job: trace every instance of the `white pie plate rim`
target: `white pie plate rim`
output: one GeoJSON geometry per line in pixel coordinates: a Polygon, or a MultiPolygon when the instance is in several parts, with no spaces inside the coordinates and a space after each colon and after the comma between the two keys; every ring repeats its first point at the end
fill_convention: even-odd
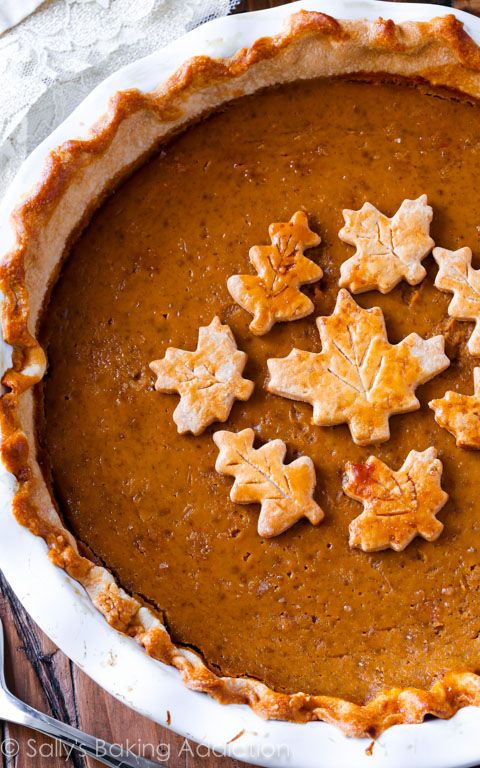
{"type": "MultiPolygon", "coordinates": [[[[404,768],[408,764],[420,768],[462,768],[480,763],[480,709],[469,707],[462,709],[450,721],[432,720],[419,725],[394,726],[375,743],[372,754],[366,752],[370,740],[345,738],[336,727],[322,723],[297,724],[262,720],[245,705],[221,705],[206,695],[189,691],[183,684],[177,671],[151,658],[132,640],[113,630],[93,607],[83,588],[47,559],[45,543],[17,523],[10,512],[15,479],[0,464],[0,564],[5,576],[25,608],[40,627],[65,654],[102,687],[132,708],[165,726],[170,712],[172,730],[219,753],[262,765],[295,768],[363,768],[404,768]],[[230,742],[241,731],[243,736],[230,742]]],[[[208,22],[162,49],[121,69],[102,82],[82,103],[23,163],[0,205],[0,259],[13,243],[15,237],[8,218],[17,200],[38,182],[48,152],[69,138],[82,137],[93,122],[105,112],[108,99],[116,91],[134,87],[144,91],[151,91],[186,59],[194,55],[228,56],[262,36],[278,33],[286,16],[300,9],[323,11],[339,18],[391,18],[395,21],[425,20],[451,12],[464,22],[467,32],[480,44],[480,18],[437,5],[382,2],[375,0],[307,0],[264,11],[236,15],[208,22]]],[[[0,373],[9,366],[11,349],[0,339],[0,373]]]]}

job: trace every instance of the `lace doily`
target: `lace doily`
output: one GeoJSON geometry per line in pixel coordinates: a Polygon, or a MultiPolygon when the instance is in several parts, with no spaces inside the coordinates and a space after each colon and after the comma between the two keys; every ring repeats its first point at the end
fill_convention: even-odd
{"type": "Polygon", "coordinates": [[[22,161],[88,94],[99,82],[124,65],[149,54],[208,19],[228,14],[239,0],[48,0],[22,22],[0,36],[0,79],[2,83],[2,103],[0,113],[0,198],[5,191],[22,161]]]}

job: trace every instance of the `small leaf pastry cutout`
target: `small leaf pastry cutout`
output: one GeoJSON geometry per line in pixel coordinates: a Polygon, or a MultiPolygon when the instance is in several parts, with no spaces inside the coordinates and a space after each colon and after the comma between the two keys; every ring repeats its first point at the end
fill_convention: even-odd
{"type": "Polygon", "coordinates": [[[422,195],[415,200],[406,199],[392,218],[389,218],[367,201],[360,210],[343,210],[345,225],[339,232],[340,239],[357,248],[355,254],[341,265],[339,286],[348,288],[353,294],[375,289],[385,294],[389,292],[404,278],[411,286],[420,283],[427,273],[421,263],[435,245],[429,234],[429,230],[432,217],[432,209],[427,203],[427,195],[422,195]]]}
{"type": "Polygon", "coordinates": [[[251,396],[254,386],[253,382],[243,378],[242,373],[248,356],[238,349],[229,325],[223,325],[216,316],[208,326],[199,328],[197,349],[193,351],[171,348],[167,349],[164,359],[150,362],[150,367],[157,376],[155,389],[160,392],[180,394],[180,402],[174,412],[173,417],[180,434],[188,432],[198,435],[214,421],[225,421],[228,417],[235,399],[246,401],[251,396]]]}
{"type": "Polygon", "coordinates": [[[447,368],[450,362],[444,353],[444,338],[440,335],[426,341],[414,332],[395,345],[391,345],[388,340],[382,311],[378,307],[368,310],[361,308],[346,290],[340,290],[332,316],[316,318],[322,344],[322,352],[316,353],[293,349],[286,358],[267,360],[270,377],[267,387],[269,392],[291,399],[310,403],[313,407],[313,423],[322,426],[331,426],[348,422],[354,443],[362,445],[389,440],[389,419],[390,415],[414,411],[420,407],[413,390],[447,368]]]}
{"type": "Polygon", "coordinates": [[[304,250],[319,245],[322,238],[308,228],[308,218],[304,212],[298,210],[288,222],[274,223],[269,226],[271,245],[254,246],[250,249],[249,258],[259,275],[233,275],[227,281],[227,287],[232,297],[241,307],[254,316],[249,328],[254,335],[262,335],[268,332],[276,322],[295,320],[305,317],[313,311],[314,306],[311,300],[299,290],[299,286],[320,280],[323,274],[322,269],[304,255],[304,250]]]}
{"type": "Polygon", "coordinates": [[[474,395],[466,395],[451,391],[446,392],[443,398],[430,401],[429,406],[435,413],[435,419],[440,426],[448,430],[455,437],[457,446],[464,448],[480,449],[480,367],[475,367],[474,372],[474,395]]]}
{"type": "Polygon", "coordinates": [[[349,528],[350,535],[349,544],[366,552],[375,551],[391,548],[396,551],[402,551],[418,534],[428,541],[436,540],[443,529],[443,525],[435,516],[446,503],[448,496],[441,487],[442,463],[438,460],[435,448],[431,447],[422,452],[411,451],[399,471],[394,471],[375,456],[370,456],[365,464],[347,463],[343,486],[344,493],[364,505],[364,512],[351,522],[349,528]]]}
{"type": "Polygon", "coordinates": [[[472,257],[472,252],[470,248],[466,247],[453,251],[438,247],[433,250],[433,255],[438,264],[439,268],[435,281],[435,286],[440,290],[454,293],[448,309],[449,315],[460,320],[475,320],[475,326],[467,346],[471,355],[480,357],[480,270],[473,269],[471,265],[472,257]]]}
{"type": "Polygon", "coordinates": [[[258,532],[260,536],[268,538],[281,534],[304,516],[315,526],[322,521],[324,514],[312,497],[316,481],[314,465],[309,457],[303,456],[284,466],[283,462],[286,452],[286,444],[278,439],[269,442],[258,449],[253,448],[254,436],[253,429],[248,428],[236,433],[225,431],[218,431],[212,436],[220,451],[216,463],[217,473],[236,477],[230,495],[231,501],[242,504],[261,503],[261,510],[258,522],[258,532]]]}

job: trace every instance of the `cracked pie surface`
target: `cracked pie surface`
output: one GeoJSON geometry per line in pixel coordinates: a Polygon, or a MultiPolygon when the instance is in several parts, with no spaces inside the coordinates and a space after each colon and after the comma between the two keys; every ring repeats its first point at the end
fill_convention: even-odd
{"type": "MultiPolygon", "coordinates": [[[[225,702],[249,703],[261,716],[298,721],[326,719],[352,735],[375,735],[396,722],[419,722],[429,712],[445,718],[467,703],[480,703],[480,554],[479,499],[480,441],[478,342],[478,208],[475,197],[480,171],[480,111],[472,83],[480,82],[478,52],[455,21],[398,29],[387,23],[350,27],[318,14],[298,14],[289,28],[289,42],[262,42],[220,77],[217,62],[210,71],[228,91],[230,78],[247,77],[255,61],[276,62],[269,88],[238,98],[238,82],[226,104],[169,138],[97,208],[71,247],[46,302],[36,301],[40,348],[21,324],[8,326],[26,360],[5,376],[3,426],[13,437],[4,458],[23,486],[14,514],[49,543],[52,560],[79,579],[114,628],[135,637],[152,655],[179,668],[186,683],[225,702]],[[34,454],[62,520],[33,512],[35,499],[19,443],[20,424],[10,415],[23,392],[30,392],[32,366],[44,370],[43,348],[49,365],[35,392],[34,454]],[[291,45],[298,45],[317,67],[331,41],[339,67],[293,83],[274,80],[291,45]],[[454,94],[447,88],[455,60],[461,73],[467,53],[471,72],[454,94]],[[440,49],[452,57],[448,76],[429,82],[440,49]],[[356,41],[359,77],[352,75],[347,43],[356,41]],[[416,55],[425,80],[408,79],[416,55]],[[390,65],[394,74],[363,74],[390,65]]],[[[195,66],[169,85],[172,90],[205,86],[207,63],[196,81],[195,66]]],[[[16,313],[23,307],[17,272],[7,272],[14,289],[16,313]]]]}

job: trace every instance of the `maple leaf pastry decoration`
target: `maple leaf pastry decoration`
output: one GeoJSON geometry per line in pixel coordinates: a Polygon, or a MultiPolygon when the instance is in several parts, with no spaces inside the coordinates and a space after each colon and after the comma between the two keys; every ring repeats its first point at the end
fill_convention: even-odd
{"type": "Polygon", "coordinates": [[[473,372],[474,378],[474,395],[466,395],[451,391],[446,392],[443,398],[430,401],[429,405],[435,413],[435,419],[440,426],[448,430],[455,437],[457,446],[464,448],[480,449],[480,368],[476,367],[473,372]]]}
{"type": "Polygon", "coordinates": [[[155,389],[160,392],[180,394],[180,402],[174,412],[173,418],[180,435],[189,432],[198,435],[208,426],[215,421],[225,421],[228,417],[235,399],[247,401],[254,390],[254,383],[241,377],[248,356],[238,349],[230,327],[222,324],[219,318],[215,317],[208,326],[199,328],[197,349],[193,351],[171,348],[167,349],[164,359],[150,362],[150,367],[157,377],[155,389]]]}
{"type": "Polygon", "coordinates": [[[249,251],[250,260],[258,275],[233,275],[227,281],[227,288],[232,297],[239,305],[254,317],[248,328],[254,335],[263,335],[269,331],[276,322],[297,320],[310,314],[314,308],[312,301],[299,290],[299,286],[319,281],[323,275],[322,269],[304,255],[304,250],[320,245],[321,237],[309,229],[307,215],[302,211],[297,211],[288,222],[272,223],[268,229],[272,245],[254,246],[249,251]]]}
{"type": "Polygon", "coordinates": [[[480,356],[480,269],[474,270],[471,265],[472,257],[472,252],[470,248],[466,247],[453,251],[438,247],[433,250],[433,255],[439,267],[435,282],[435,286],[441,291],[454,293],[448,309],[449,315],[460,320],[475,320],[475,326],[467,345],[469,351],[472,356],[480,356]]]}
{"type": "Polygon", "coordinates": [[[230,493],[231,501],[242,504],[261,503],[261,510],[258,522],[258,532],[260,536],[268,538],[281,534],[304,516],[315,526],[324,519],[324,512],[315,502],[312,497],[316,481],[315,469],[311,459],[305,456],[299,457],[289,464],[283,464],[287,447],[282,440],[276,439],[266,443],[257,450],[253,446],[255,435],[253,429],[247,428],[237,433],[226,431],[216,431],[212,437],[220,451],[216,463],[216,471],[221,474],[233,476],[235,480],[230,493]]]}
{"type": "Polygon", "coordinates": [[[419,409],[419,402],[414,393],[415,388],[429,380],[449,366],[450,362],[444,351],[444,339],[442,335],[426,340],[413,332],[396,345],[389,344],[382,310],[377,307],[367,310],[360,307],[346,290],[339,291],[332,316],[316,318],[322,344],[322,352],[316,353],[295,349],[285,358],[267,360],[270,377],[267,387],[269,392],[291,399],[310,403],[313,407],[313,423],[322,426],[331,426],[348,422],[354,443],[361,445],[385,441],[390,437],[389,420],[390,415],[413,411],[419,409]]]}
{"type": "Polygon", "coordinates": [[[401,552],[418,534],[428,541],[436,540],[443,529],[443,524],[435,517],[448,500],[448,495],[441,487],[442,463],[438,460],[435,448],[431,447],[422,452],[410,451],[402,467],[396,472],[375,456],[370,456],[365,464],[347,463],[343,486],[346,495],[364,505],[364,512],[351,522],[349,528],[349,544],[366,552],[377,551],[389,548],[401,552]]]}
{"type": "Polygon", "coordinates": [[[367,201],[360,210],[343,210],[345,225],[339,232],[340,240],[357,247],[355,254],[341,265],[339,285],[349,289],[353,294],[375,289],[385,294],[389,292],[404,278],[411,286],[420,283],[427,273],[421,262],[432,250],[434,243],[428,232],[432,218],[432,209],[427,203],[427,195],[422,195],[415,200],[405,199],[393,217],[389,218],[367,201]]]}

